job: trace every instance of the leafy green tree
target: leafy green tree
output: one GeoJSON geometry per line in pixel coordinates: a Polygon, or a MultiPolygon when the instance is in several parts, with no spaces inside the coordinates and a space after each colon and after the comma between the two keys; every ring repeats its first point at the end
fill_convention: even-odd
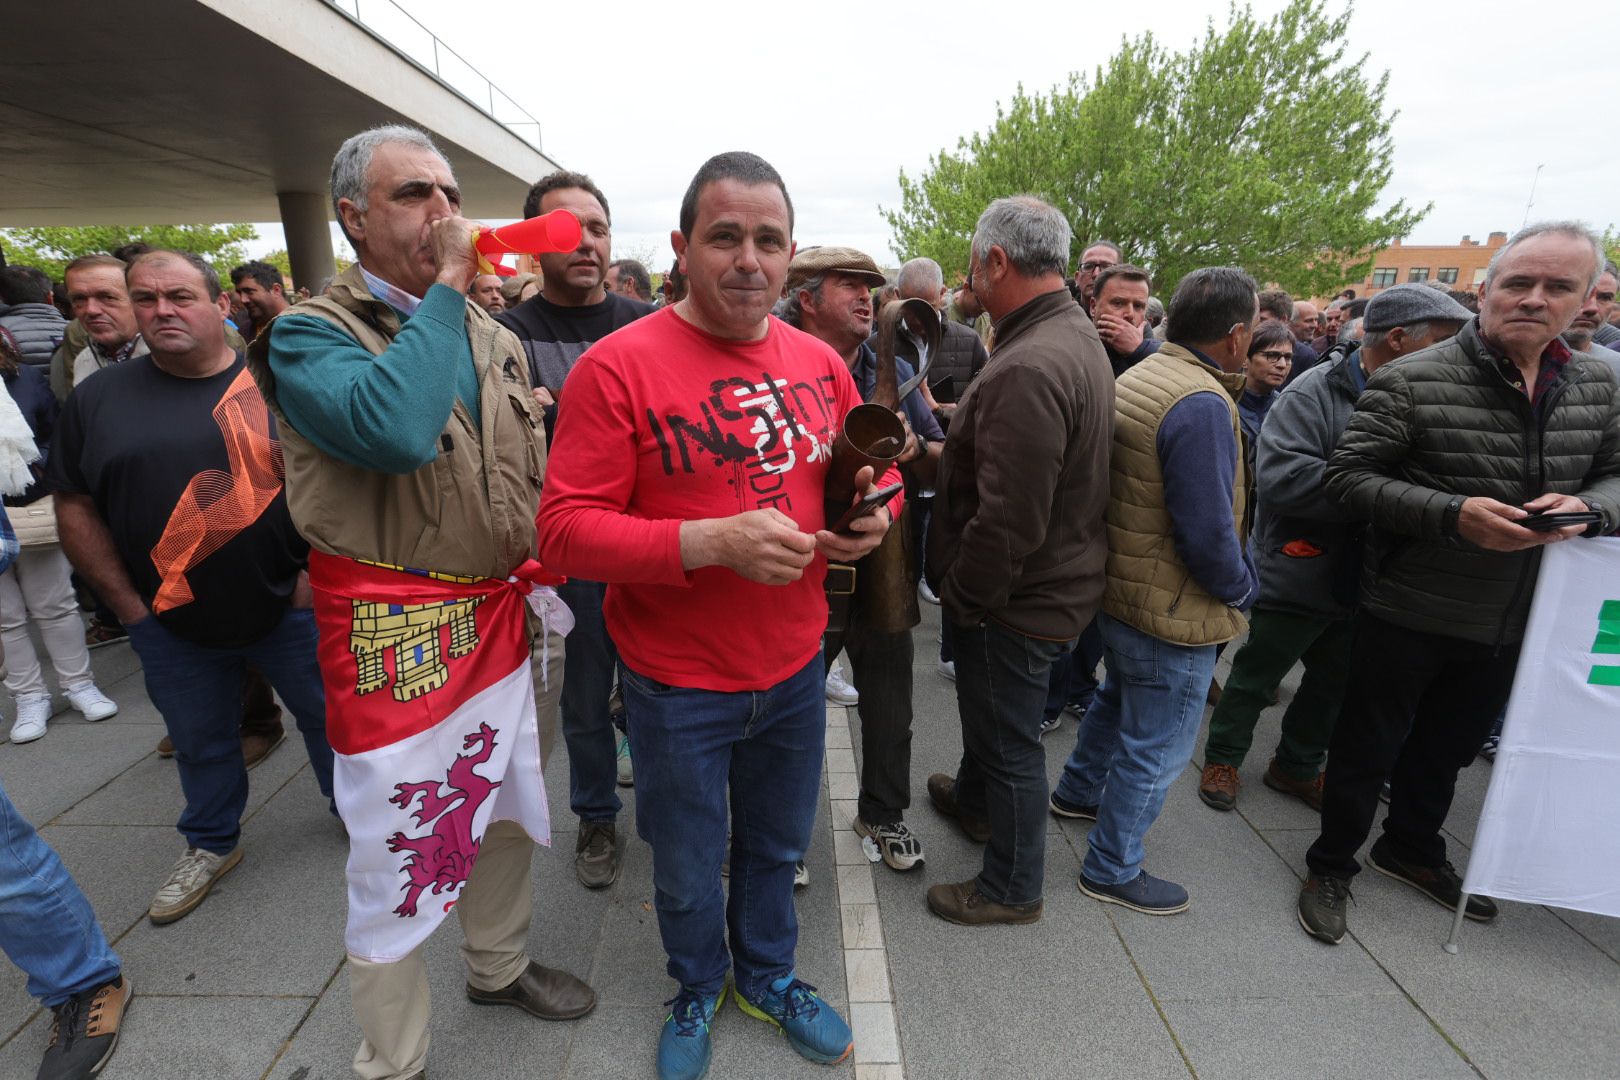
{"type": "Polygon", "coordinates": [[[927,254],[955,273],[965,268],[977,215],[995,198],[1018,193],[1036,193],[1064,211],[1076,232],[1071,264],[1089,240],[1105,237],[1122,245],[1126,259],[1150,269],[1161,294],[1200,265],[1237,265],[1300,296],[1321,295],[1364,276],[1376,251],[1410,232],[1429,208],[1411,209],[1402,200],[1380,213],[1375,207],[1391,176],[1393,112],[1384,108],[1388,75],[1367,72],[1367,56],[1347,60],[1345,44],[1351,9],[1329,16],[1325,0],[1297,0],[1265,22],[1235,5],[1223,31],[1210,22],[1201,41],[1184,54],[1165,49],[1148,33],[1129,41],[1090,77],[1077,73],[1045,95],[1019,89],[988,131],[959,140],[955,151],[941,150],[918,177],[900,175],[901,205],[883,212],[893,231],[893,248],[907,257],[927,254]]]}
{"type": "Polygon", "coordinates": [[[82,255],[111,251],[125,244],[139,242],[153,246],[193,252],[210,261],[227,281],[229,268],[246,260],[245,243],[258,237],[252,224],[201,224],[194,225],[89,226],[77,227],[37,227],[0,230],[0,240],[10,264],[37,266],[59,281],[66,263],[82,255]]]}
{"type": "Polygon", "coordinates": [[[1601,233],[1601,243],[1606,258],[1620,266],[1620,231],[1612,224],[1601,233]]]}

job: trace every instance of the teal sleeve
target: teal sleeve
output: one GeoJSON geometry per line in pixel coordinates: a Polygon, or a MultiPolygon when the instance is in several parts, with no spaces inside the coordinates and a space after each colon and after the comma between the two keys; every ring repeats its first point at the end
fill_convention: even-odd
{"type": "Polygon", "coordinates": [[[476,383],[464,321],[465,297],[446,286],[435,284],[383,354],[374,356],[339,328],[317,317],[292,315],[276,320],[271,329],[269,365],[277,381],[277,402],[295,429],[327,454],[360,467],[395,474],[407,474],[435,460],[439,442],[466,374],[476,383]]]}

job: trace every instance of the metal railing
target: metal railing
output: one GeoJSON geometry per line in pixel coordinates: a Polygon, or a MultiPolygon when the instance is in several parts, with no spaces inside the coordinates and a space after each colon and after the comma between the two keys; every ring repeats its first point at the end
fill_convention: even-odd
{"type": "Polygon", "coordinates": [[[327,0],[328,4],[428,75],[506,128],[537,151],[542,151],[540,123],[419,21],[391,0],[327,0]]]}

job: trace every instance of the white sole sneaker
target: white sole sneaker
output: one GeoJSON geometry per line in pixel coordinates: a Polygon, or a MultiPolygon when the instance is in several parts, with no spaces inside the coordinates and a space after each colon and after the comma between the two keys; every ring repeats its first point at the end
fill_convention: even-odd
{"type": "Polygon", "coordinates": [[[43,722],[32,722],[26,723],[20,719],[11,729],[9,733],[9,739],[14,744],[25,744],[42,738],[47,732],[47,725],[43,722]]]}
{"type": "Polygon", "coordinates": [[[99,722],[110,718],[118,713],[120,707],[94,686],[67,693],[70,706],[81,713],[87,722],[99,722]]]}

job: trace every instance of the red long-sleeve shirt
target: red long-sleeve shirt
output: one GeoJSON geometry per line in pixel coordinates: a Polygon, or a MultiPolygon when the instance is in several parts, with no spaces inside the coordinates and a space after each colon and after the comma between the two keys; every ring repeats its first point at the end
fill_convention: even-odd
{"type": "Polygon", "coordinates": [[[826,624],[825,561],[819,554],[798,581],[781,587],[752,582],[721,566],[684,571],[678,542],[681,522],[774,507],[811,534],[824,526],[823,494],[831,444],[845,416],[861,399],[846,366],[827,344],[772,318],[765,338],[751,343],[720,339],[703,332],[667,308],[601,339],[580,358],[563,388],[539,516],[541,559],[550,571],[609,583],[604,609],[607,627],[625,663],[635,671],[671,685],[721,691],[761,690],[776,684],[803,667],[815,653],[826,624]]]}

